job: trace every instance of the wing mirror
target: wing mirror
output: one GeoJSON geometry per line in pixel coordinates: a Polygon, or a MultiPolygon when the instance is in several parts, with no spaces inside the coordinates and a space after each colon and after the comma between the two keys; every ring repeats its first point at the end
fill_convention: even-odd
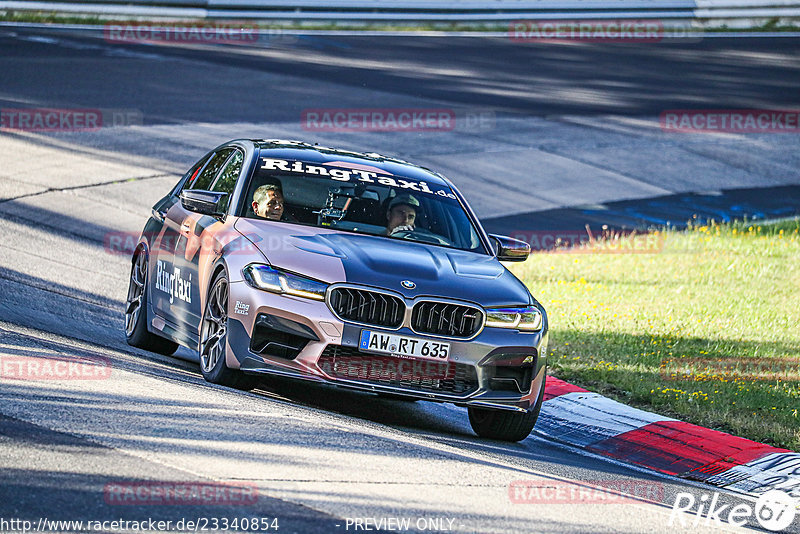
{"type": "Polygon", "coordinates": [[[523,241],[504,236],[490,234],[489,237],[494,241],[495,247],[495,253],[499,261],[521,262],[526,260],[531,252],[531,248],[529,244],[523,241]]]}
{"type": "Polygon", "coordinates": [[[200,190],[183,190],[180,195],[181,204],[185,209],[202,214],[217,217],[223,217],[227,208],[228,197],[228,193],[200,190]]]}

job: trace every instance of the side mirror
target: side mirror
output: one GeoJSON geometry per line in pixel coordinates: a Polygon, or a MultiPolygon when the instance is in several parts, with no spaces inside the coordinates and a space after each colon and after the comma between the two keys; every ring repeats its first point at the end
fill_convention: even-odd
{"type": "Polygon", "coordinates": [[[224,216],[227,205],[228,193],[199,190],[183,190],[180,195],[181,204],[185,209],[202,214],[216,217],[220,217],[224,216]]]}
{"type": "Polygon", "coordinates": [[[495,243],[495,253],[499,261],[506,261],[521,262],[526,260],[531,252],[531,248],[529,244],[523,241],[504,236],[490,234],[489,237],[493,239],[495,243]]]}

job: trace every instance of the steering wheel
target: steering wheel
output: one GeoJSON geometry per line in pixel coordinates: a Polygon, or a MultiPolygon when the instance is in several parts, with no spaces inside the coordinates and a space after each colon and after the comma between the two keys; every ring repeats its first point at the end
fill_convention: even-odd
{"type": "Polygon", "coordinates": [[[452,246],[450,242],[443,237],[433,233],[425,229],[416,228],[412,230],[402,230],[392,233],[391,236],[414,241],[441,245],[452,246]]]}

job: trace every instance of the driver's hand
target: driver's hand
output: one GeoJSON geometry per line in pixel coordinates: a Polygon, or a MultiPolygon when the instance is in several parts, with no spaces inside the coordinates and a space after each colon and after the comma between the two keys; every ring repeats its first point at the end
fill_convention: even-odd
{"type": "Polygon", "coordinates": [[[400,225],[396,227],[391,231],[391,235],[400,232],[407,231],[411,231],[415,230],[413,225],[400,225]]]}

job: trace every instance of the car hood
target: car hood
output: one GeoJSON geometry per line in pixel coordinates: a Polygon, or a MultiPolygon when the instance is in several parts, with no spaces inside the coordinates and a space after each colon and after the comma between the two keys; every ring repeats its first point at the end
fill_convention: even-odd
{"type": "Polygon", "coordinates": [[[330,283],[344,282],[388,289],[412,298],[425,295],[454,298],[475,302],[485,306],[521,305],[529,303],[531,299],[526,287],[495,258],[486,255],[376,236],[363,235],[271,221],[247,219],[238,219],[234,227],[256,245],[273,266],[284,269],[330,283]],[[400,285],[405,280],[413,282],[417,286],[410,290],[400,285]]]}

